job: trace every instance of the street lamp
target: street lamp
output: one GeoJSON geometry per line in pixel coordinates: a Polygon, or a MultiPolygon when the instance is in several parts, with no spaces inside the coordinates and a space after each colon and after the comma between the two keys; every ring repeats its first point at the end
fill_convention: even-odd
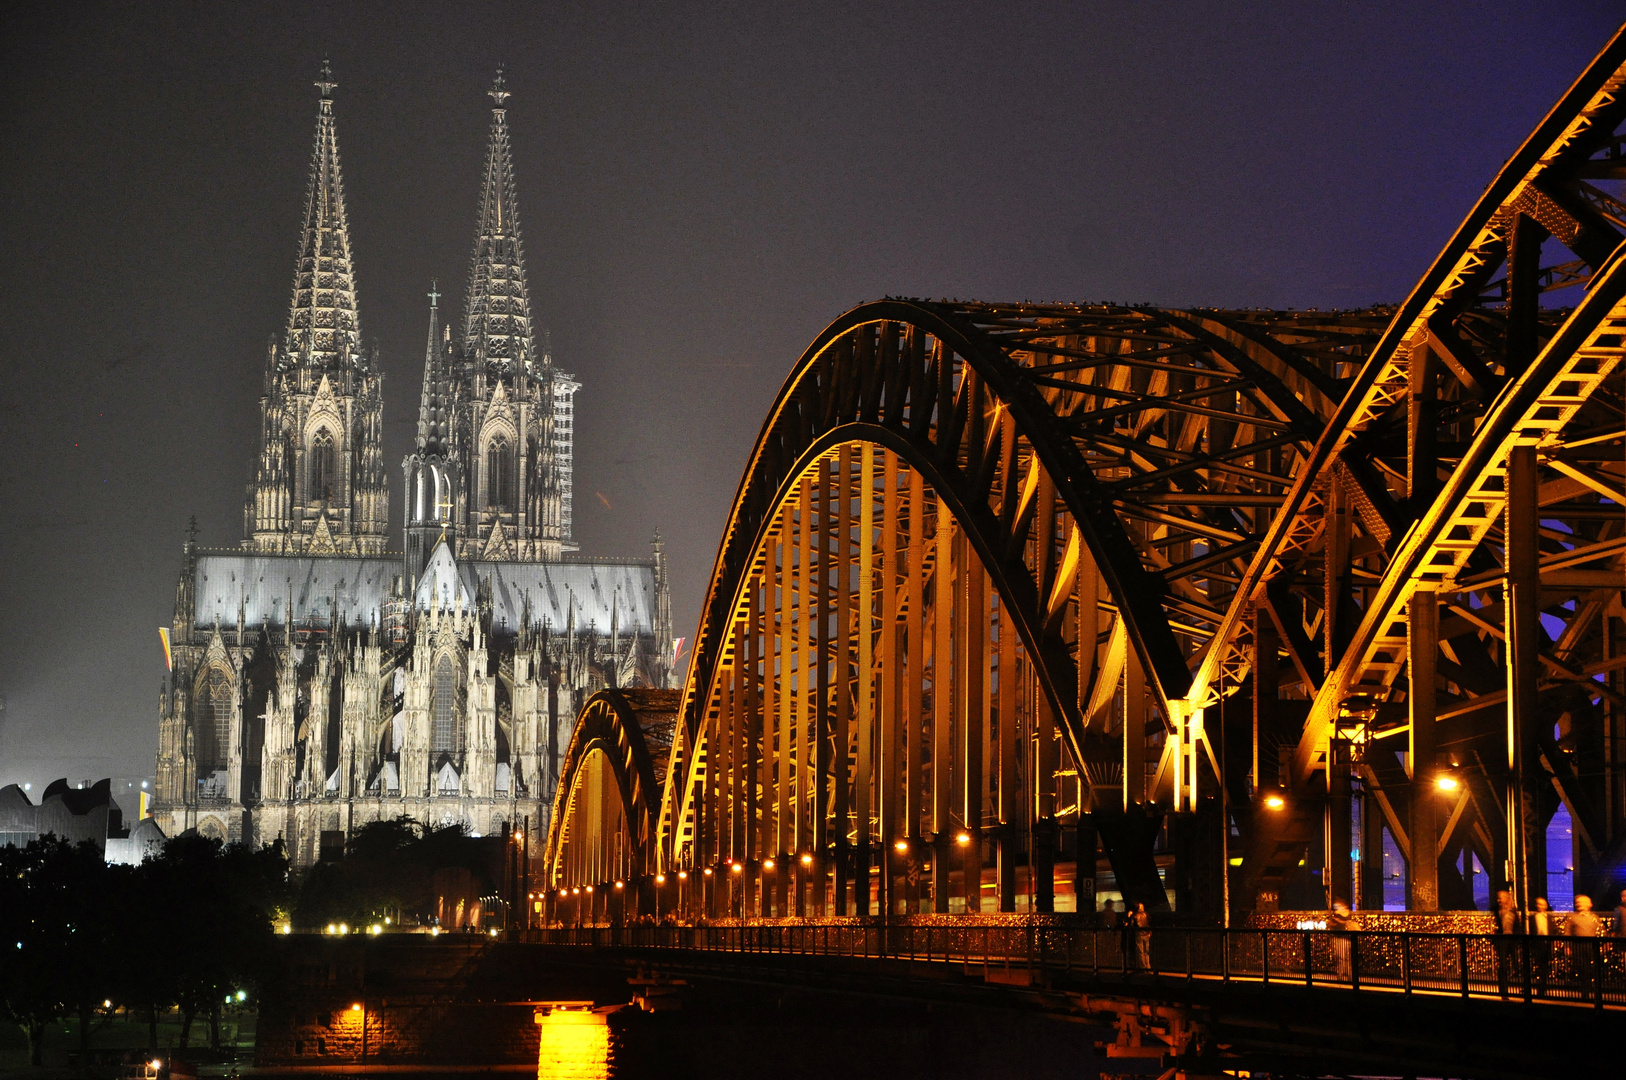
{"type": "Polygon", "coordinates": [[[1281,796],[1277,794],[1271,794],[1266,797],[1264,801],[1266,808],[1275,811],[1280,811],[1286,806],[1285,799],[1281,796]]]}
{"type": "Polygon", "coordinates": [[[1449,793],[1457,791],[1460,787],[1460,781],[1454,773],[1447,771],[1442,771],[1436,776],[1435,785],[1440,791],[1449,793]]]}

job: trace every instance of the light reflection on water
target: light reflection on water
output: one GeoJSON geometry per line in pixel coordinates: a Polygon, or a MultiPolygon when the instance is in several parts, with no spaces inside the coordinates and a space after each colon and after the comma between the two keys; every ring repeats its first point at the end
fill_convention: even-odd
{"type": "Polygon", "coordinates": [[[608,1080],[611,1076],[611,1040],[607,1016],[586,1006],[540,1009],[535,1018],[540,1030],[538,1068],[538,1080],[608,1080]]]}

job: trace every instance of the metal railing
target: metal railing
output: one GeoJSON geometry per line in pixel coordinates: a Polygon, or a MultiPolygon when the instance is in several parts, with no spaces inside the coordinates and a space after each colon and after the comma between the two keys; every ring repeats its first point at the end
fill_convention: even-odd
{"type": "Polygon", "coordinates": [[[1626,1008],[1626,939],[1365,931],[1344,933],[1324,930],[1159,928],[1141,932],[1067,927],[1037,922],[1007,922],[994,925],[852,920],[827,923],[734,923],[714,925],[612,925],[551,927],[524,932],[525,940],[547,944],[773,955],[886,959],[945,965],[991,981],[1032,981],[1035,975],[1160,980],[1177,979],[1276,985],[1626,1008]]]}

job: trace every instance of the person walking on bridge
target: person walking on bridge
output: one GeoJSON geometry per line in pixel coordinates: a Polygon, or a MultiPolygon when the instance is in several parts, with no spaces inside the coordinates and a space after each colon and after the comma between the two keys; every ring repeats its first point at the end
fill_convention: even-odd
{"type": "Polygon", "coordinates": [[[1536,996],[1545,997],[1552,945],[1550,940],[1556,928],[1556,919],[1545,897],[1537,897],[1528,919],[1528,945],[1532,979],[1536,986],[1536,996]]]}
{"type": "Polygon", "coordinates": [[[1575,983],[1589,994],[1596,974],[1596,953],[1601,922],[1593,910],[1591,897],[1578,893],[1574,898],[1574,911],[1565,921],[1565,933],[1569,938],[1584,939],[1570,942],[1572,973],[1575,983]]]}
{"type": "Polygon", "coordinates": [[[1151,971],[1150,951],[1151,929],[1151,920],[1144,903],[1137,903],[1131,920],[1134,928],[1137,962],[1138,967],[1144,971],[1151,971]]]}
{"type": "Polygon", "coordinates": [[[1348,901],[1338,898],[1333,901],[1327,924],[1328,929],[1333,932],[1331,942],[1337,981],[1344,982],[1353,982],[1353,960],[1354,932],[1361,929],[1360,921],[1354,914],[1348,901]]]}
{"type": "Polygon", "coordinates": [[[1523,934],[1524,922],[1510,888],[1504,888],[1497,891],[1493,930],[1495,937],[1495,951],[1500,992],[1504,998],[1508,995],[1517,959],[1518,942],[1514,938],[1523,934]]]}

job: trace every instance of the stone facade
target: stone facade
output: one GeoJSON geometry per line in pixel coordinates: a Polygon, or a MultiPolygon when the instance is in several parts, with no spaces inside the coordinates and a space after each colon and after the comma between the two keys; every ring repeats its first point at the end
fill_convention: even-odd
{"type": "Polygon", "coordinates": [[[286,841],[295,865],[309,865],[368,821],[403,817],[489,835],[509,824],[543,831],[579,701],[604,686],[666,686],[672,676],[670,603],[660,539],[647,562],[575,558],[568,528],[574,381],[535,342],[521,247],[502,84],[498,77],[463,334],[439,325],[438,293],[433,293],[416,445],[405,463],[405,552],[386,552],[387,502],[382,463],[382,379],[376,355],[363,352],[332,104],[333,82],[324,73],[302,239],[287,328],[267,359],[259,461],[249,492],[241,550],[206,551],[187,541],[169,635],[170,673],[160,693],[155,818],[168,836],[190,829],[227,840],[286,841]]]}

